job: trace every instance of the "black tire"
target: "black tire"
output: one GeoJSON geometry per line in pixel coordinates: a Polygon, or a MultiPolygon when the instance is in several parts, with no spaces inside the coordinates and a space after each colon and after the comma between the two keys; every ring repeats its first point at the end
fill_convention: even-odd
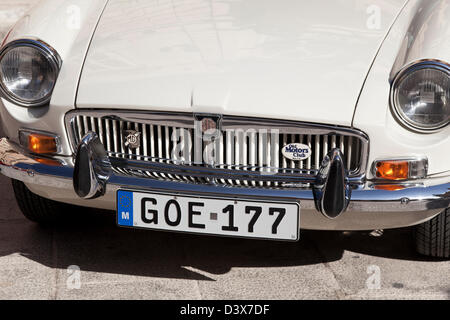
{"type": "Polygon", "coordinates": [[[57,222],[61,216],[65,216],[68,211],[71,211],[73,206],[44,198],[33,193],[27,188],[23,182],[12,179],[12,185],[17,203],[21,211],[26,218],[34,222],[45,225],[57,222]]]}
{"type": "Polygon", "coordinates": [[[448,208],[432,219],[417,226],[415,228],[416,249],[418,253],[432,257],[443,258],[450,258],[450,208],[448,208]]]}

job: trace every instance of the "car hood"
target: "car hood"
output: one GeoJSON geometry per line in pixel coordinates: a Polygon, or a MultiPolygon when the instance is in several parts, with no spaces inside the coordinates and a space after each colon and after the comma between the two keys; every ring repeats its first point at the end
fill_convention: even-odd
{"type": "Polygon", "coordinates": [[[110,0],[101,18],[91,43],[81,75],[76,104],[76,108],[110,108],[191,112],[202,112],[286,119],[351,126],[354,109],[365,78],[378,49],[405,0],[334,0],[307,1],[291,0],[275,1],[267,0],[223,1],[192,0],[186,1],[134,1],[110,0]]]}

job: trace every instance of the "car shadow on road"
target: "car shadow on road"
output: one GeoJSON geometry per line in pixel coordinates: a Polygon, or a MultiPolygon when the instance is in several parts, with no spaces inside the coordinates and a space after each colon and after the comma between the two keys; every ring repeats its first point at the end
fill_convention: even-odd
{"type": "Polygon", "coordinates": [[[25,221],[16,228],[23,228],[14,232],[27,233],[27,237],[43,244],[21,248],[19,244],[12,246],[24,256],[37,262],[55,268],[64,269],[71,265],[77,265],[84,271],[152,277],[205,280],[213,280],[212,275],[226,274],[234,267],[279,267],[309,265],[335,261],[342,258],[344,251],[351,251],[355,259],[359,254],[405,260],[430,260],[415,253],[410,229],[387,230],[382,236],[374,237],[365,232],[312,231],[302,229],[300,242],[286,242],[242,239],[120,228],[116,226],[114,212],[102,211],[83,208],[80,212],[68,214],[67,218],[55,226],[42,227],[25,221]],[[47,248],[43,254],[42,246],[47,248]]]}

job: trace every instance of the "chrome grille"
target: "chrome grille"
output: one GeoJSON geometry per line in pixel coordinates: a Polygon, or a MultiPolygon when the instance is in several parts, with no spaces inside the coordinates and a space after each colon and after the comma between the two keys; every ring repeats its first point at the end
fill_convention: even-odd
{"type": "Polygon", "coordinates": [[[307,183],[282,182],[281,175],[297,175],[301,177],[314,177],[323,158],[331,148],[339,147],[344,154],[351,178],[363,177],[367,154],[368,142],[364,134],[358,131],[340,127],[271,120],[222,116],[221,135],[213,142],[202,141],[202,137],[196,140],[194,116],[190,114],[153,113],[98,110],[83,110],[69,113],[65,119],[74,151],[81,138],[89,131],[96,132],[111,158],[142,162],[144,164],[166,164],[182,166],[186,168],[203,167],[214,168],[218,170],[232,170],[238,174],[226,179],[223,175],[218,179],[206,176],[189,174],[189,169],[175,174],[154,170],[145,170],[145,165],[137,169],[131,169],[127,166],[115,166],[114,170],[123,174],[135,175],[167,180],[172,180],[199,183],[214,183],[228,185],[275,187],[280,186],[309,186],[308,179],[298,179],[307,183]],[[303,161],[289,160],[282,155],[281,148],[288,143],[303,143],[311,148],[312,156],[303,161]],[[124,130],[134,130],[140,133],[139,138],[140,146],[134,150],[124,145],[124,130]],[[213,147],[215,143],[214,164],[204,164],[203,159],[203,152],[213,147]],[[255,179],[254,172],[268,176],[263,179],[255,179]],[[174,152],[177,145],[181,152],[174,152]]]}

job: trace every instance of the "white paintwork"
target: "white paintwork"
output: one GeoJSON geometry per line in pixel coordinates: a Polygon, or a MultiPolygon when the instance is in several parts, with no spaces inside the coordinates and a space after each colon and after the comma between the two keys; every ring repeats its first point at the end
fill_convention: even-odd
{"type": "Polygon", "coordinates": [[[82,74],[77,100],[77,108],[124,108],[216,113],[277,118],[350,125],[358,95],[371,63],[388,29],[404,3],[404,0],[316,1],[285,0],[221,1],[198,0],[182,1],[144,1],[110,0],[102,16],[92,42],[82,74]],[[378,7],[381,20],[379,28],[370,28],[374,5],[378,7]]]}
{"type": "MultiPolygon", "coordinates": [[[[391,71],[391,80],[399,70],[418,60],[427,59],[439,60],[448,63],[450,59],[450,1],[446,0],[442,1],[416,0],[409,3],[405,14],[411,15],[411,19],[406,30],[402,30],[403,32],[400,49],[391,71]]],[[[391,37],[397,35],[395,31],[391,33],[391,37]]],[[[396,24],[396,28],[400,28],[400,24],[396,24]]]]}

